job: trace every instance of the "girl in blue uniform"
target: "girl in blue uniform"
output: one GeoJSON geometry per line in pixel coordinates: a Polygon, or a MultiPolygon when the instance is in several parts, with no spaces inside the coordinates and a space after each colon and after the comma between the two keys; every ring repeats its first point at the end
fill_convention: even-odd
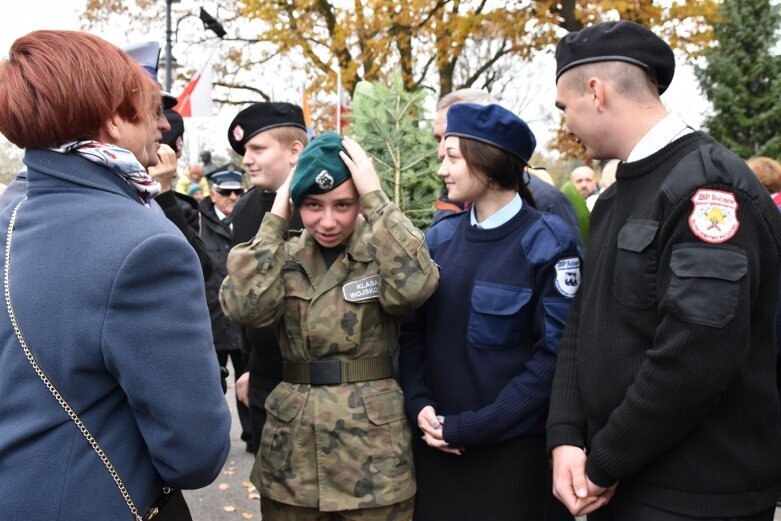
{"type": "Polygon", "coordinates": [[[535,147],[536,139],[524,121],[498,105],[455,104],[447,113],[446,156],[439,171],[452,200],[473,203],[472,209],[443,218],[428,231],[427,239],[432,257],[441,268],[439,287],[431,298],[402,328],[400,360],[401,379],[408,417],[421,429],[413,445],[418,486],[415,511],[416,520],[546,519],[551,487],[549,463],[545,450],[544,428],[559,341],[568,309],[580,281],[580,264],[576,243],[568,228],[558,217],[538,212],[524,180],[525,169],[535,147]]]}

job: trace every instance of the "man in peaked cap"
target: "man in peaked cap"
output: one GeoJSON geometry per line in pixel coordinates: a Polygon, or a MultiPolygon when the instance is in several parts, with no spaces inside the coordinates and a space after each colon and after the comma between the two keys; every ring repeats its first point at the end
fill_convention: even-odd
{"type": "Polygon", "coordinates": [[[648,29],[630,21],[599,23],[563,37],[556,48],[557,107],[564,112],[567,132],[582,143],[594,159],[620,159],[615,183],[600,196],[593,210],[583,280],[562,339],[547,425],[547,443],[553,457],[555,494],[571,511],[597,521],[773,520],[776,499],[781,495],[781,422],[776,377],[775,311],[779,293],[781,216],[745,163],[703,132],[694,131],[666,109],[659,98],[672,81],[675,63],[671,48],[648,29]]]}
{"type": "MultiPolygon", "coordinates": [[[[227,164],[219,167],[207,177],[211,186],[209,195],[200,200],[201,227],[200,234],[209,252],[214,268],[213,275],[205,282],[206,297],[211,319],[213,339],[220,366],[225,367],[229,358],[234,369],[234,380],[246,372],[247,358],[243,353],[244,335],[242,328],[227,318],[220,307],[218,296],[220,286],[227,274],[226,265],[228,254],[233,245],[232,226],[232,218],[236,204],[244,191],[243,174],[234,164],[227,164]]],[[[247,406],[237,398],[237,409],[242,431],[241,437],[254,450],[253,435],[247,406]]]]}
{"type": "MultiPolygon", "coordinates": [[[[281,102],[263,102],[253,104],[239,112],[228,127],[228,140],[234,151],[243,156],[242,165],[248,173],[253,187],[240,198],[233,211],[232,230],[234,244],[248,242],[255,236],[266,213],[271,209],[276,191],[284,182],[295,166],[301,152],[309,141],[302,110],[299,106],[281,102]]],[[[282,361],[274,327],[261,328],[244,328],[246,349],[248,357],[248,372],[236,383],[237,395],[245,397],[249,404],[253,436],[247,445],[248,451],[257,452],[262,427],[266,420],[265,399],[282,379],[282,361]]],[[[297,211],[290,222],[289,229],[299,229],[303,226],[297,211]]]]}

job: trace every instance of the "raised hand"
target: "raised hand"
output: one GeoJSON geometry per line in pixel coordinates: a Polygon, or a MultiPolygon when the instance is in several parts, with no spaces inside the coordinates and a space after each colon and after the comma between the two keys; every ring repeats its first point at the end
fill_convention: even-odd
{"type": "Polygon", "coordinates": [[[339,155],[349,169],[358,194],[362,196],[373,191],[381,190],[381,184],[374,168],[372,160],[357,142],[348,137],[344,137],[342,144],[348,154],[340,151],[339,155]]]}
{"type": "Polygon", "coordinates": [[[169,191],[172,187],[173,181],[177,175],[177,159],[175,151],[169,146],[165,144],[160,144],[157,153],[159,159],[157,165],[148,168],[148,174],[154,178],[160,183],[162,192],[169,191]]]}
{"type": "Polygon", "coordinates": [[[275,199],[271,208],[271,212],[288,221],[292,218],[292,206],[290,196],[290,187],[294,173],[293,169],[279,188],[276,193],[275,199]]]}

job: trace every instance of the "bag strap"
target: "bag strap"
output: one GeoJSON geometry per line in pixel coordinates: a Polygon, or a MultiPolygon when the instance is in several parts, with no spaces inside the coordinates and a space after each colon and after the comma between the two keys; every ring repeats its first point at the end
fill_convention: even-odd
{"type": "Polygon", "coordinates": [[[39,377],[50,392],[71,419],[104,464],[113,479],[125,501],[135,521],[143,521],[124,484],[108,457],[85,425],[41,368],[26,343],[16,319],[11,303],[9,283],[10,277],[10,256],[12,236],[17,212],[25,198],[17,204],[12,213],[7,231],[5,250],[5,263],[3,281],[5,298],[8,315],[15,333],[24,351],[26,357],[39,377]]]}

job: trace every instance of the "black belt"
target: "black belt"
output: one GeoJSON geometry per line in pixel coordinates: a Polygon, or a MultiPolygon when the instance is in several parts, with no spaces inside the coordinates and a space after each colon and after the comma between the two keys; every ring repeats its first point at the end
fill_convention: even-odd
{"type": "Polygon", "coordinates": [[[323,385],[332,385],[389,378],[393,376],[393,363],[391,357],[373,357],[353,360],[324,360],[301,362],[295,362],[287,361],[283,362],[283,381],[298,384],[323,385]]]}

